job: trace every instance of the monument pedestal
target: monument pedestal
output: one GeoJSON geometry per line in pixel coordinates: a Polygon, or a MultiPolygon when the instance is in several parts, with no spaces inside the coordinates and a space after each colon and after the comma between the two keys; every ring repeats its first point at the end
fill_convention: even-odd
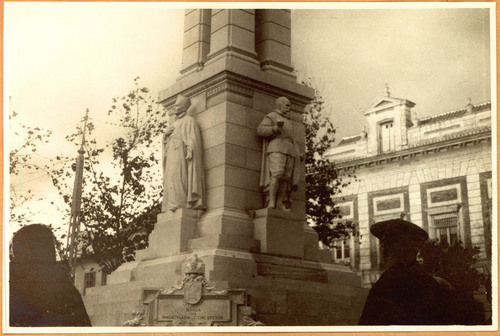
{"type": "Polygon", "coordinates": [[[260,252],[266,254],[276,255],[289,257],[293,257],[302,259],[304,256],[304,239],[303,234],[304,228],[304,224],[300,217],[295,213],[266,208],[255,211],[254,228],[254,237],[260,241],[261,247],[260,252]]]}
{"type": "MultiPolygon", "coordinates": [[[[340,265],[314,262],[297,259],[245,252],[219,249],[196,252],[198,256],[206,264],[206,280],[218,289],[237,290],[244,290],[246,304],[256,311],[255,319],[262,322],[267,326],[330,326],[357,325],[367,290],[361,287],[360,278],[346,266],[340,265]]],[[[182,264],[191,256],[190,252],[138,262],[131,262],[123,265],[110,276],[108,286],[88,288],[84,300],[93,326],[119,326],[131,319],[139,312],[148,310],[148,298],[162,290],[167,290],[183,281],[182,264]],[[123,275],[118,277],[114,273],[123,275]]],[[[150,320],[141,322],[145,325],[161,325],[150,320]]],[[[227,323],[236,326],[235,320],[227,323]]]]}
{"type": "Polygon", "coordinates": [[[136,259],[137,261],[161,257],[180,253],[188,250],[187,242],[195,235],[196,224],[200,215],[201,211],[180,208],[173,212],[160,213],[157,218],[157,222],[149,237],[149,249],[141,250],[136,252],[136,259]]]}
{"type": "MultiPolygon", "coordinates": [[[[158,223],[151,235],[152,239],[150,248],[137,252],[137,260],[123,264],[109,276],[107,286],[87,289],[84,301],[94,326],[118,326],[130,320],[140,312],[148,312],[141,321],[142,325],[208,325],[206,321],[190,322],[185,319],[177,324],[164,318],[156,318],[151,316],[155,306],[152,300],[162,296],[158,294],[185,280],[182,265],[194,251],[205,264],[207,281],[219,289],[244,292],[244,297],[238,300],[256,312],[255,319],[269,326],[356,325],[368,290],[361,287],[361,279],[349,267],[332,263],[330,258],[328,262],[320,262],[330,252],[318,250],[317,235],[311,228],[307,227],[297,214],[273,209],[255,210],[253,224],[249,216],[245,223],[253,225],[252,237],[260,244],[252,245],[253,251],[213,247],[212,242],[200,249],[193,249],[193,242],[200,242],[200,231],[205,218],[197,219],[197,212],[184,210],[176,214],[160,214],[158,223]],[[172,247],[166,243],[173,240],[172,247]],[[171,229],[173,234],[169,237],[171,229]]],[[[223,321],[208,321],[214,325],[238,325],[241,316],[233,316],[229,321],[226,315],[218,314],[225,317],[223,321]]],[[[192,316],[196,310],[177,312],[178,316],[192,316]]],[[[237,235],[219,235],[228,241],[233,241],[237,235]]],[[[200,319],[210,315],[206,312],[200,313],[200,319]]],[[[240,236],[241,241],[248,241],[248,237],[240,236]]],[[[210,232],[205,232],[210,237],[210,232]]]]}

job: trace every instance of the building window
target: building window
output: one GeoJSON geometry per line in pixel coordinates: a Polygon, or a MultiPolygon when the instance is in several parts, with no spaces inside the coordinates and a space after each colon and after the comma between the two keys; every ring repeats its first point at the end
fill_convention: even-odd
{"type": "Polygon", "coordinates": [[[458,220],[457,213],[449,213],[447,214],[442,214],[433,216],[432,220],[435,231],[436,237],[440,242],[449,245],[453,245],[459,242],[458,225],[458,220]]]}
{"type": "Polygon", "coordinates": [[[484,227],[485,248],[486,256],[491,259],[492,253],[492,220],[493,212],[492,189],[493,191],[491,172],[485,172],[479,174],[480,178],[481,198],[482,208],[482,212],[484,227]]]}
{"type": "Polygon", "coordinates": [[[442,243],[449,245],[453,245],[464,240],[462,240],[464,232],[461,223],[461,205],[453,205],[451,206],[432,208],[427,210],[430,225],[429,232],[429,238],[438,240],[442,243]]]}
{"type": "Polygon", "coordinates": [[[103,271],[101,271],[101,286],[103,286],[107,285],[107,273],[103,271]]]}
{"type": "Polygon", "coordinates": [[[435,239],[444,244],[453,245],[463,240],[464,236],[464,230],[462,226],[461,201],[462,201],[461,188],[460,184],[455,184],[426,189],[428,209],[427,209],[429,224],[430,222],[429,233],[430,239],[435,239]]]}
{"type": "Polygon", "coordinates": [[[395,140],[393,122],[391,119],[391,121],[385,122],[379,124],[379,135],[380,149],[381,153],[387,152],[395,150],[395,140]]]}
{"type": "Polygon", "coordinates": [[[86,288],[95,287],[96,283],[96,273],[94,272],[89,272],[84,274],[84,288],[86,288]]]}
{"type": "Polygon", "coordinates": [[[350,236],[348,237],[334,240],[334,259],[336,262],[340,262],[349,263],[351,255],[350,251],[351,245],[351,238],[350,236]]]}

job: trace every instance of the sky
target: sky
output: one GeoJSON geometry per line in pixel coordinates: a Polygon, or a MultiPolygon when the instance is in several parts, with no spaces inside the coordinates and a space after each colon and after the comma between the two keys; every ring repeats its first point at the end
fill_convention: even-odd
{"type": "Polygon", "coordinates": [[[470,97],[473,104],[489,101],[491,97],[489,19],[487,9],[392,9],[352,10],[316,10],[294,12],[292,48],[296,71],[312,78],[314,84],[322,93],[331,111],[331,117],[338,129],[338,138],[361,132],[364,121],[363,112],[379,99],[388,83],[391,96],[413,101],[416,105],[413,110],[419,118],[446,112],[465,107],[470,97]]]}
{"type": "MultiPolygon", "coordinates": [[[[174,83],[181,67],[183,16],[184,11],[181,7],[157,3],[5,2],[4,10],[4,114],[13,108],[23,123],[48,129],[54,132],[51,142],[39,149],[40,159],[58,154],[76,155],[75,148],[64,141],[64,136],[72,132],[88,108],[100,139],[106,142],[121,131],[104,123],[113,97],[122,96],[133,88],[133,80],[139,75],[141,85],[149,88],[154,95],[174,83]]],[[[361,9],[351,4],[314,5],[329,9],[292,9],[292,62],[299,80],[309,78],[325,99],[325,108],[337,129],[337,138],[360,133],[364,124],[363,111],[380,98],[387,82],[392,97],[408,99],[416,103],[414,111],[420,118],[466,107],[469,96],[474,104],[491,101],[490,9],[466,8],[452,8],[465,4],[440,4],[448,7],[444,9],[403,9],[387,3],[384,9],[361,9]]],[[[57,198],[57,193],[41,172],[11,182],[21,191],[29,188],[49,199],[57,198]]],[[[53,207],[45,206],[37,216],[42,223],[56,218],[53,207]]],[[[6,146],[11,140],[15,145],[15,139],[6,136],[6,146]]],[[[288,6],[282,3],[274,6],[288,6]]]]}

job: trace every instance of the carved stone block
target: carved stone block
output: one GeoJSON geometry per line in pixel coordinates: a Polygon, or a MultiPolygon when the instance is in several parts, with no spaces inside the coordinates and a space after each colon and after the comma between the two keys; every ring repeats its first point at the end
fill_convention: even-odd
{"type": "Polygon", "coordinates": [[[284,256],[302,258],[304,257],[304,237],[303,222],[300,217],[293,213],[274,209],[260,209],[255,211],[254,228],[254,238],[260,241],[261,253],[284,256]]]}

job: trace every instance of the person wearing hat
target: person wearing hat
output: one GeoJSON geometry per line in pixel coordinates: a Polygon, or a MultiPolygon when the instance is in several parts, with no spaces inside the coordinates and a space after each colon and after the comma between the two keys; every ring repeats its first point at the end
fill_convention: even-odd
{"type": "Polygon", "coordinates": [[[276,101],[276,109],[272,112],[266,115],[257,128],[257,134],[263,138],[263,149],[262,156],[260,186],[268,197],[268,208],[276,208],[288,211],[291,205],[290,196],[293,190],[297,188],[299,178],[301,154],[293,135],[294,132],[292,123],[288,115],[291,109],[291,102],[285,97],[279,97],[276,101]]]}
{"type": "Polygon", "coordinates": [[[202,142],[200,130],[194,118],[186,114],[191,104],[190,99],[179,94],[173,107],[174,120],[164,135],[163,161],[164,191],[162,206],[162,212],[169,211],[174,211],[179,208],[185,208],[198,210],[205,208],[205,185],[202,142]]]}
{"type": "Polygon", "coordinates": [[[9,322],[11,327],[92,326],[80,294],[72,282],[69,273],[69,268],[56,260],[55,239],[50,228],[41,224],[33,224],[22,228],[15,233],[10,246],[9,308],[9,322]]]}
{"type": "Polygon", "coordinates": [[[372,234],[380,240],[381,266],[385,270],[369,292],[359,323],[361,325],[437,325],[450,324],[449,305],[449,298],[439,283],[429,274],[422,269],[416,258],[419,251],[428,237],[427,232],[418,226],[402,219],[393,219],[379,222],[371,226],[370,230],[372,234]]]}

